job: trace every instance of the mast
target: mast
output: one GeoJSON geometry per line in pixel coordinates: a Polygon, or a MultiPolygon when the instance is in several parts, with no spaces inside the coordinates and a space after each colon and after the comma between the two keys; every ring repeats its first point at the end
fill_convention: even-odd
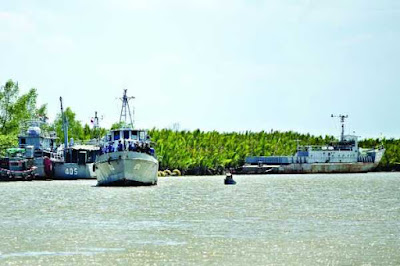
{"type": "Polygon", "coordinates": [[[341,137],[340,141],[343,142],[344,140],[344,127],[345,119],[348,118],[348,115],[344,115],[338,114],[340,115],[335,116],[332,114],[331,113],[331,117],[336,117],[340,119],[342,129],[341,132],[341,137]]]}
{"type": "Polygon", "coordinates": [[[68,122],[64,112],[63,107],[62,97],[60,97],[61,111],[63,124],[64,138],[64,158],[66,158],[66,150],[68,146],[68,122]]]}
{"type": "Polygon", "coordinates": [[[95,116],[93,122],[93,126],[94,130],[95,130],[99,128],[99,122],[97,114],[97,111],[95,111],[95,116]]]}
{"type": "Polygon", "coordinates": [[[100,138],[100,132],[99,119],[97,115],[97,111],[95,111],[95,115],[93,121],[93,129],[95,134],[95,138],[96,136],[99,140],[100,138]]]}
{"type": "Polygon", "coordinates": [[[122,101],[122,106],[119,123],[123,122],[126,124],[127,117],[127,113],[128,111],[130,121],[130,125],[133,127],[133,121],[131,113],[129,104],[129,100],[134,99],[136,98],[134,97],[128,97],[127,94],[127,89],[124,89],[124,93],[122,98],[120,98],[122,101]]]}

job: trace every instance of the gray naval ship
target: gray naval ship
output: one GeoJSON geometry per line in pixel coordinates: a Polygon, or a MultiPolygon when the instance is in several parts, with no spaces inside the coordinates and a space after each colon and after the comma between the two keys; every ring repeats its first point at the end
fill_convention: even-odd
{"type": "Polygon", "coordinates": [[[308,146],[298,146],[295,156],[254,156],[246,157],[244,166],[236,170],[235,173],[250,174],[263,174],[267,173],[276,174],[288,174],[331,173],[355,173],[368,172],[373,170],[377,167],[383,156],[385,151],[383,147],[364,149],[359,147],[357,136],[344,134],[344,122],[348,115],[339,115],[342,126],[341,138],[339,142],[318,146],[306,145],[308,146]]]}
{"type": "MultiPolygon", "coordinates": [[[[60,97],[61,108],[61,112],[63,121],[64,143],[57,149],[58,159],[53,159],[52,162],[53,169],[52,173],[54,179],[64,180],[75,179],[95,179],[96,175],[94,171],[94,163],[99,153],[100,149],[98,145],[84,145],[74,144],[73,138],[68,143],[68,122],[63,109],[62,97],[60,97]]],[[[98,123],[97,112],[94,122],[94,127],[98,127],[98,123]]]]}
{"type": "Polygon", "coordinates": [[[134,97],[127,97],[127,90],[125,90],[122,99],[122,107],[120,119],[120,124],[125,120],[123,128],[111,130],[103,140],[101,148],[100,154],[96,159],[94,167],[97,176],[98,186],[136,186],[157,185],[157,175],[159,163],[155,156],[154,150],[150,145],[150,138],[146,130],[134,129],[133,122],[128,101],[134,97]],[[127,113],[127,109],[130,117],[130,124],[126,125],[127,113]]]}
{"type": "MultiPolygon", "coordinates": [[[[21,127],[21,132],[18,137],[19,147],[33,152],[33,165],[36,167],[35,172],[36,179],[59,179],[63,180],[74,179],[95,179],[94,166],[94,162],[100,150],[99,145],[78,145],[74,144],[72,139],[68,143],[68,122],[63,112],[62,99],[60,96],[61,108],[61,112],[63,120],[64,142],[61,146],[56,145],[58,138],[55,132],[47,131],[48,125],[45,118],[40,118],[26,121],[21,127]]],[[[96,115],[94,124],[98,126],[98,119],[96,115]]]]}
{"type": "Polygon", "coordinates": [[[96,176],[94,172],[94,162],[99,152],[99,147],[91,145],[73,145],[66,148],[62,147],[61,149],[61,153],[65,153],[60,160],[52,160],[53,168],[53,179],[63,180],[76,179],[96,179],[96,176]]]}
{"type": "Polygon", "coordinates": [[[26,121],[21,127],[21,132],[18,136],[19,147],[24,149],[33,150],[33,163],[36,168],[35,172],[39,179],[51,179],[53,176],[53,161],[61,160],[61,158],[57,152],[56,142],[57,138],[55,132],[50,132],[45,129],[47,124],[45,118],[37,118],[39,119],[30,120],[26,121]]]}

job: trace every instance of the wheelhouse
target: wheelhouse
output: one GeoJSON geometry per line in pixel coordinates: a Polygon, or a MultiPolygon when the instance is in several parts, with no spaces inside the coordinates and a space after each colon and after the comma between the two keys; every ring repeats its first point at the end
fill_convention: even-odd
{"type": "Polygon", "coordinates": [[[75,145],[67,149],[66,154],[65,163],[77,163],[79,164],[94,163],[99,152],[100,148],[95,146],[89,145],[75,145]]]}
{"type": "Polygon", "coordinates": [[[45,156],[49,156],[51,152],[56,151],[56,143],[57,139],[55,132],[50,132],[44,131],[39,127],[45,123],[38,120],[31,120],[27,121],[25,125],[21,126],[22,128],[21,132],[18,137],[19,147],[21,148],[25,148],[29,146],[33,146],[35,153],[35,157],[45,156]]]}
{"type": "Polygon", "coordinates": [[[108,142],[112,142],[122,140],[127,140],[144,141],[148,141],[149,137],[146,130],[133,129],[127,128],[123,128],[121,129],[111,130],[107,135],[106,137],[108,142]]]}

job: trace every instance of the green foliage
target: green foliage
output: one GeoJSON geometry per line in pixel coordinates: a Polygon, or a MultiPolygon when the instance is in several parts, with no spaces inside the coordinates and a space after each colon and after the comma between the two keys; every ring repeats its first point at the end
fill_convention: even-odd
{"type": "MultiPolygon", "coordinates": [[[[72,111],[70,107],[68,107],[64,110],[64,114],[68,122],[68,142],[72,137],[76,141],[86,141],[92,139],[98,138],[104,136],[106,132],[106,130],[102,128],[96,129],[91,129],[87,123],[83,127],[79,120],[76,120],[76,114],[72,111]]],[[[61,113],[60,112],[54,122],[53,127],[59,139],[59,142],[63,142],[64,138],[63,126],[63,122],[61,113]]]]}
{"type": "Polygon", "coordinates": [[[126,122],[120,121],[122,122],[117,122],[113,124],[112,123],[111,130],[123,128],[128,128],[131,126],[125,123],[126,122]]]}
{"type": "Polygon", "coordinates": [[[41,115],[45,116],[47,110],[46,105],[42,106],[37,110],[36,105],[37,93],[35,88],[30,89],[28,93],[19,96],[19,88],[18,83],[14,83],[12,80],[8,80],[4,86],[1,86],[0,93],[0,135],[15,135],[19,133],[21,123],[26,120],[28,120],[41,115]]]}
{"type": "MultiPolygon", "coordinates": [[[[80,121],[79,121],[75,119],[76,115],[71,109],[72,108],[68,107],[64,110],[64,115],[65,115],[68,122],[68,142],[71,137],[75,140],[80,140],[84,139],[84,131],[80,121]]],[[[54,129],[61,142],[64,140],[63,123],[62,113],[58,113],[56,118],[54,122],[54,129]]]]}
{"type": "Polygon", "coordinates": [[[12,80],[8,80],[0,89],[0,155],[3,156],[6,148],[12,147],[18,145],[17,136],[21,129],[22,122],[39,117],[40,116],[46,116],[47,112],[47,106],[43,104],[40,108],[36,108],[37,93],[36,89],[32,88],[25,94],[19,96],[19,88],[18,83],[13,82],[12,80]]]}
{"type": "Polygon", "coordinates": [[[111,130],[122,128],[124,124],[124,122],[115,122],[117,123],[113,123],[111,127],[111,130]]]}
{"type": "Polygon", "coordinates": [[[0,135],[0,156],[4,156],[5,154],[6,149],[10,147],[14,147],[18,145],[18,142],[16,136],[12,135],[0,135]]]}
{"type": "Polygon", "coordinates": [[[382,145],[386,150],[377,170],[383,170],[387,171],[394,170],[400,170],[400,139],[393,139],[395,138],[388,139],[384,138],[382,139],[367,139],[360,141],[359,146],[361,147],[368,148],[372,147],[381,146],[382,145]]]}
{"type": "Polygon", "coordinates": [[[85,124],[84,129],[84,136],[83,140],[98,139],[99,139],[106,135],[107,131],[107,130],[103,128],[99,128],[95,129],[94,128],[90,128],[88,124],[85,124]]]}
{"type": "Polygon", "coordinates": [[[241,133],[231,132],[233,133],[205,132],[198,130],[192,132],[188,131],[176,131],[164,129],[159,130],[154,129],[149,132],[156,145],[156,152],[160,160],[160,169],[180,169],[186,172],[198,174],[203,174],[215,172],[221,172],[225,168],[237,167],[243,165],[246,156],[290,155],[295,153],[296,149],[296,140],[300,140],[300,144],[323,144],[335,139],[330,136],[323,137],[321,136],[316,137],[297,133],[291,131],[287,132],[272,131],[268,133],[263,131],[254,133],[249,131],[241,133]]]}
{"type": "MultiPolygon", "coordinates": [[[[246,156],[293,155],[296,151],[297,141],[302,145],[320,145],[332,142],[337,140],[332,136],[312,136],[309,134],[302,134],[290,131],[286,132],[273,131],[271,132],[252,132],[248,131],[240,133],[220,133],[215,131],[209,132],[204,132],[199,130],[191,131],[176,131],[164,129],[152,129],[149,133],[156,144],[155,149],[160,161],[160,169],[180,169],[186,173],[197,174],[217,173],[226,168],[233,168],[243,165],[246,156]]],[[[381,170],[390,170],[400,165],[400,140],[391,139],[387,140],[371,139],[367,139],[360,142],[360,147],[371,148],[382,145],[386,148],[386,152],[379,166],[381,170]]]]}
{"type": "MultiPolygon", "coordinates": [[[[235,132],[230,133],[204,132],[198,129],[193,131],[176,131],[164,129],[152,129],[149,133],[155,143],[156,152],[159,158],[161,169],[179,169],[187,173],[199,174],[216,173],[220,172],[225,168],[237,167],[243,165],[246,156],[292,155],[296,152],[297,139],[300,145],[319,145],[331,142],[336,139],[331,136],[312,136],[308,134],[300,134],[292,131],[286,132],[273,131],[269,132],[254,132],[248,131],[239,133],[235,132]]],[[[19,97],[19,84],[9,80],[0,89],[0,150],[17,145],[17,136],[22,122],[40,116],[45,117],[47,113],[47,104],[36,108],[37,92],[34,88],[19,97]]],[[[365,139],[360,142],[360,147],[370,148],[382,145],[387,149],[379,166],[379,170],[390,170],[395,169],[400,170],[400,139],[365,139]]],[[[92,130],[88,124],[82,125],[80,121],[76,120],[76,115],[69,107],[64,111],[69,123],[68,135],[76,140],[84,141],[105,136],[106,130],[102,128],[92,130]]],[[[62,117],[59,113],[54,123],[46,128],[50,130],[55,130],[61,142],[64,138],[62,128],[62,117]]],[[[112,129],[124,127],[126,123],[116,123],[112,125],[112,129]]]]}

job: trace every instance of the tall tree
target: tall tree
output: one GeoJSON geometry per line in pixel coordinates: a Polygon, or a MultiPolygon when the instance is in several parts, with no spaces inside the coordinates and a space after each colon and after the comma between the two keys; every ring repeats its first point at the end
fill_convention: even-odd
{"type": "Polygon", "coordinates": [[[19,132],[21,123],[27,120],[32,119],[39,115],[46,116],[47,110],[46,105],[42,105],[40,108],[36,108],[36,101],[38,95],[36,89],[32,88],[25,94],[19,96],[19,88],[18,84],[9,79],[0,89],[0,134],[5,135],[15,135],[19,132]]]}
{"type": "MultiPolygon", "coordinates": [[[[72,108],[68,107],[64,110],[64,114],[66,117],[68,125],[68,139],[72,138],[75,140],[84,140],[84,131],[82,125],[79,121],[75,119],[76,115],[71,109],[72,108]]],[[[63,124],[62,114],[60,112],[54,122],[54,129],[60,141],[64,139],[63,124]]]]}
{"type": "MultiPolygon", "coordinates": [[[[92,139],[96,139],[100,138],[104,136],[106,132],[106,130],[102,128],[98,128],[96,129],[92,128],[86,123],[83,127],[79,120],[76,120],[76,113],[72,111],[71,107],[67,107],[64,111],[64,113],[68,122],[68,135],[69,139],[72,138],[77,141],[86,141],[92,139]]],[[[53,125],[54,130],[58,137],[61,142],[64,138],[63,126],[63,122],[61,113],[58,113],[53,125]]]]}

